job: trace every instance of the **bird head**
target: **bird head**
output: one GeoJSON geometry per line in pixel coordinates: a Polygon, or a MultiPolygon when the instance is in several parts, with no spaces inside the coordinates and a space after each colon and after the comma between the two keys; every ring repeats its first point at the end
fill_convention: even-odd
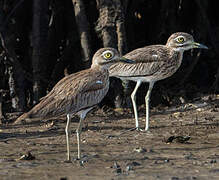
{"type": "Polygon", "coordinates": [[[108,69],[111,65],[120,62],[129,63],[133,63],[135,62],[131,60],[124,57],[120,56],[119,52],[117,50],[113,48],[100,48],[94,55],[92,61],[92,65],[91,67],[97,66],[101,66],[101,68],[108,69]]]}
{"type": "Polygon", "coordinates": [[[193,36],[187,33],[182,32],[179,32],[172,34],[169,38],[166,44],[169,47],[173,48],[177,51],[182,51],[189,50],[195,48],[209,49],[208,48],[208,47],[202,44],[195,42],[193,36]]]}

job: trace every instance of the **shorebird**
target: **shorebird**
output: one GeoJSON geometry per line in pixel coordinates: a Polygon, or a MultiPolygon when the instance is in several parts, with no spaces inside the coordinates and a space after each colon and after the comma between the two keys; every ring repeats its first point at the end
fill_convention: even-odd
{"type": "Polygon", "coordinates": [[[141,130],[139,127],[138,116],[136,102],[136,93],[138,89],[142,82],[149,82],[149,87],[147,93],[145,97],[146,109],[146,120],[145,131],[149,130],[149,106],[150,96],[155,82],[166,78],[174,74],[180,66],[182,61],[184,51],[189,50],[195,48],[201,48],[208,49],[207,46],[201,44],[194,41],[193,36],[187,33],[182,32],[178,32],[171,35],[168,39],[166,45],[152,45],[141,48],[136,49],[123,56],[136,62],[132,64],[124,64],[118,63],[111,66],[109,70],[110,76],[114,76],[123,80],[128,80],[135,81],[136,85],[131,95],[132,103],[133,104],[136,127],[137,130],[141,130]]]}
{"type": "Polygon", "coordinates": [[[80,144],[80,136],[83,124],[85,118],[87,113],[96,105],[102,100],[108,91],[109,87],[109,74],[108,69],[111,65],[115,63],[120,62],[132,63],[132,61],[120,56],[117,50],[113,48],[102,48],[95,53],[93,57],[92,62],[91,68],[69,75],[60,80],[46,96],[42,98],[42,100],[28,112],[20,116],[14,123],[17,123],[28,118],[38,118],[36,117],[45,118],[54,117],[65,114],[67,115],[67,122],[65,130],[66,134],[67,150],[67,160],[70,161],[69,135],[69,126],[72,115],[77,115],[80,117],[80,121],[78,127],[76,131],[77,136],[78,152],[78,159],[82,158],[81,157],[80,144]]]}

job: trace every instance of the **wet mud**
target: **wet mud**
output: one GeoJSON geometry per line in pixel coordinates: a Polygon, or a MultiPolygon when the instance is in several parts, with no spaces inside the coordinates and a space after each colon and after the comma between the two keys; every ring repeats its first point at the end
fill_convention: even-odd
{"type": "MultiPolygon", "coordinates": [[[[0,125],[0,180],[22,180],[27,179],[48,180],[75,180],[79,179],[114,180],[126,179],[153,180],[206,180],[208,179],[215,180],[219,179],[219,100],[204,102],[195,102],[182,105],[179,107],[167,107],[159,110],[155,108],[151,110],[150,128],[150,132],[142,132],[134,130],[129,130],[136,126],[133,114],[130,109],[119,111],[110,110],[105,112],[100,110],[92,112],[88,116],[81,136],[82,140],[81,146],[83,159],[77,161],[77,147],[75,131],[78,124],[78,119],[72,119],[71,126],[70,146],[72,162],[70,163],[65,162],[66,158],[66,146],[65,129],[66,121],[64,117],[53,119],[43,122],[38,121],[28,124],[22,125],[4,124],[0,125]]],[[[139,107],[140,117],[140,124],[143,129],[145,120],[144,107],[139,107]]]]}

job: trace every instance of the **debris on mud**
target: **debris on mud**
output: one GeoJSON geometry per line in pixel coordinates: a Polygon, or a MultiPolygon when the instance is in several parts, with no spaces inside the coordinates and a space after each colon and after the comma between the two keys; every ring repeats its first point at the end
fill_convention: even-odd
{"type": "Polygon", "coordinates": [[[138,147],[136,149],[135,147],[133,151],[135,152],[142,153],[144,153],[148,151],[144,148],[138,147]]]}
{"type": "Polygon", "coordinates": [[[120,166],[117,162],[114,162],[113,166],[110,167],[116,170],[113,171],[118,174],[121,174],[122,172],[122,170],[120,166]]]}
{"type": "Polygon", "coordinates": [[[67,177],[61,177],[60,180],[68,180],[67,177]]]}
{"type": "Polygon", "coordinates": [[[27,152],[27,153],[23,155],[18,159],[16,160],[35,160],[36,159],[35,156],[34,156],[29,152],[27,152]]]}
{"type": "Polygon", "coordinates": [[[130,171],[134,170],[134,167],[137,166],[141,166],[141,164],[135,161],[131,162],[126,164],[126,171],[130,171]]]}
{"type": "MultiPolygon", "coordinates": [[[[190,109],[180,109],[180,107],[159,109],[155,108],[151,110],[151,121],[150,133],[136,132],[133,112],[118,116],[107,112],[103,114],[94,112],[88,115],[85,122],[89,123],[88,130],[83,128],[82,141],[82,148],[87,154],[79,160],[68,163],[63,162],[66,158],[66,144],[65,137],[66,117],[54,118],[49,121],[45,120],[23,125],[4,124],[0,126],[0,145],[1,149],[0,158],[0,172],[2,180],[15,179],[19,180],[28,179],[56,179],[60,180],[75,179],[93,179],[97,180],[108,179],[166,179],[170,180],[205,179],[217,180],[219,171],[219,148],[218,144],[219,134],[219,98],[204,106],[202,111],[197,111],[193,105],[190,109]],[[37,159],[33,161],[20,161],[30,159],[27,150],[33,154],[37,159]],[[17,161],[18,155],[21,151],[23,156],[17,161]],[[174,115],[175,112],[181,112],[174,115]]],[[[78,125],[78,121],[72,121],[71,126],[71,156],[73,161],[77,156],[77,144],[75,130],[78,125]]],[[[145,106],[139,112],[139,123],[140,127],[144,127],[145,121],[145,106]]],[[[15,118],[15,114],[6,114],[7,119],[15,118]]]]}
{"type": "Polygon", "coordinates": [[[167,145],[169,143],[175,142],[174,141],[178,143],[187,143],[187,141],[189,141],[191,137],[189,136],[170,136],[166,141],[167,145]]]}
{"type": "Polygon", "coordinates": [[[197,159],[194,155],[194,154],[190,152],[189,154],[185,154],[184,158],[188,160],[197,160],[197,159]]]}

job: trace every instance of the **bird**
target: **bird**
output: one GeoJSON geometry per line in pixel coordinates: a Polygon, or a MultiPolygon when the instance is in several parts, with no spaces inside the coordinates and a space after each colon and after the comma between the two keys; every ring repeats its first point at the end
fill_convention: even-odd
{"type": "Polygon", "coordinates": [[[147,131],[149,130],[149,108],[150,96],[155,82],[164,79],[173,75],[177,70],[180,66],[183,58],[184,51],[189,50],[195,48],[199,48],[208,49],[208,47],[202,44],[195,42],[193,36],[187,33],[183,32],[176,32],[171,35],[168,39],[166,45],[151,45],[136,49],[123,56],[136,62],[132,64],[124,64],[118,63],[111,66],[109,70],[110,77],[116,77],[122,80],[130,80],[136,82],[136,85],[131,95],[131,98],[134,111],[136,130],[147,131]],[[136,93],[138,89],[143,82],[149,83],[149,87],[147,93],[145,97],[146,111],[146,120],[145,129],[143,130],[139,128],[138,115],[136,101],[136,93]]]}
{"type": "Polygon", "coordinates": [[[81,157],[80,136],[82,130],[83,122],[85,118],[87,113],[96,105],[102,100],[107,93],[109,88],[109,74],[108,70],[111,65],[119,62],[128,63],[132,63],[133,61],[126,58],[122,57],[116,49],[112,48],[100,48],[94,55],[92,59],[92,64],[90,68],[82,71],[71,74],[61,79],[46,96],[43,97],[38,104],[33,107],[29,112],[25,113],[19,117],[15,120],[14,124],[20,123],[26,119],[35,118],[45,118],[56,117],[62,115],[67,115],[67,123],[65,128],[67,148],[67,161],[71,161],[70,158],[69,135],[69,126],[72,115],[78,115],[80,119],[78,127],[76,131],[77,136],[78,154],[78,159],[82,158],[81,157]]]}

